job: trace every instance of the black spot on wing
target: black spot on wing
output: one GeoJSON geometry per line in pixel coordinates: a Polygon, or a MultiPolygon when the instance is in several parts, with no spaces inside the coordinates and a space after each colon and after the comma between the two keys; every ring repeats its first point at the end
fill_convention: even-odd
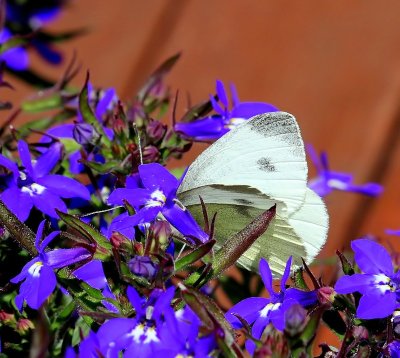
{"type": "Polygon", "coordinates": [[[276,167],[272,164],[271,159],[266,157],[263,157],[257,160],[258,168],[263,171],[271,172],[275,172],[276,171],[276,167]]]}

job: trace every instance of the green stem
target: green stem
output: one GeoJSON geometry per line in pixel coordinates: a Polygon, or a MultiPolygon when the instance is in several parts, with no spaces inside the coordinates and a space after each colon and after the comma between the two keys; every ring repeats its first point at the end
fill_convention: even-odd
{"type": "Polygon", "coordinates": [[[0,199],[0,222],[9,232],[14,239],[25,249],[29,252],[31,256],[37,256],[38,254],[35,245],[35,234],[9,210],[0,199]]]}

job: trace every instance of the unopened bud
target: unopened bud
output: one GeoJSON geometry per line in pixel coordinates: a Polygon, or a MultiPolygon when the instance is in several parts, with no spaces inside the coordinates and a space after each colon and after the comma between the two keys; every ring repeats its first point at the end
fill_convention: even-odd
{"type": "Polygon", "coordinates": [[[130,247],[130,240],[123,235],[117,232],[113,232],[111,236],[110,241],[113,247],[117,249],[123,248],[126,247],[130,247]]]}
{"type": "Polygon", "coordinates": [[[294,336],[300,333],[302,330],[304,328],[307,316],[307,311],[299,304],[294,304],[286,310],[284,317],[285,317],[285,330],[290,336],[294,336]]]}
{"type": "Polygon", "coordinates": [[[135,257],[131,259],[128,265],[131,272],[136,275],[150,279],[154,278],[155,274],[157,273],[158,269],[157,265],[153,263],[149,256],[136,256],[135,257]]]}
{"type": "Polygon", "coordinates": [[[150,235],[153,240],[158,243],[159,247],[164,250],[165,250],[168,245],[170,241],[171,232],[172,232],[170,224],[167,221],[163,220],[158,220],[151,224],[150,229],[150,235]]]}
{"type": "Polygon", "coordinates": [[[87,123],[76,123],[73,129],[73,136],[77,143],[81,144],[83,146],[94,145],[97,141],[99,139],[99,135],[95,130],[91,124],[87,123]]]}
{"type": "Polygon", "coordinates": [[[160,153],[158,149],[154,146],[146,146],[143,150],[143,158],[144,162],[151,162],[149,163],[157,162],[160,158],[160,153]]]}
{"type": "Polygon", "coordinates": [[[2,310],[0,310],[0,322],[5,324],[10,323],[15,321],[15,317],[14,314],[8,313],[2,310]]]}
{"type": "Polygon", "coordinates": [[[156,120],[150,120],[150,121],[146,127],[147,134],[152,141],[156,143],[163,139],[167,129],[167,126],[156,120]]]}
{"type": "Polygon", "coordinates": [[[34,325],[33,322],[28,319],[22,318],[18,320],[16,326],[16,330],[19,334],[23,334],[27,333],[30,329],[34,329],[34,325]]]}
{"type": "Polygon", "coordinates": [[[321,288],[317,290],[317,298],[319,302],[323,305],[326,305],[331,306],[335,298],[336,294],[335,290],[331,287],[327,286],[323,287],[321,287],[321,288]]]}
{"type": "Polygon", "coordinates": [[[113,120],[113,128],[114,132],[118,135],[122,134],[127,128],[127,125],[123,119],[118,116],[115,116],[113,120]]]}

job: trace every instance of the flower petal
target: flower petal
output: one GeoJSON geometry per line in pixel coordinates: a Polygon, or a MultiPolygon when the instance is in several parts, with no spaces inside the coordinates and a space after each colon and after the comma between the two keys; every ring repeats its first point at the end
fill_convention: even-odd
{"type": "Polygon", "coordinates": [[[178,180],[165,168],[161,165],[157,163],[151,163],[149,164],[143,164],[139,166],[139,174],[144,186],[149,189],[153,191],[157,189],[161,189],[167,197],[172,192],[177,190],[178,184],[178,180]]]}
{"type": "Polygon", "coordinates": [[[91,286],[97,289],[103,289],[107,285],[107,281],[104,272],[101,261],[97,260],[93,260],[73,271],[74,276],[90,285],[91,286]]]}
{"type": "Polygon", "coordinates": [[[208,117],[191,122],[186,122],[176,123],[174,127],[175,131],[182,133],[186,136],[194,138],[199,141],[205,141],[216,140],[229,130],[224,128],[224,123],[222,118],[218,116],[214,116],[212,117],[208,117]]]}
{"type": "Polygon", "coordinates": [[[393,275],[393,266],[391,258],[389,254],[384,247],[380,245],[373,241],[366,239],[359,239],[351,242],[351,246],[355,253],[355,260],[360,269],[364,272],[369,274],[378,273],[383,273],[388,276],[393,275]]]}
{"type": "Polygon", "coordinates": [[[283,293],[286,289],[286,287],[285,286],[290,274],[291,266],[293,257],[291,256],[290,256],[287,261],[284,273],[282,277],[280,285],[281,285],[281,290],[283,293]]]}
{"type": "Polygon", "coordinates": [[[336,283],[335,288],[336,292],[342,294],[346,294],[355,292],[366,293],[375,290],[379,291],[374,285],[375,282],[374,275],[368,274],[355,274],[350,276],[346,275],[339,278],[339,279],[336,283]]]}
{"type": "Polygon", "coordinates": [[[56,285],[56,278],[53,270],[45,265],[40,268],[38,275],[33,275],[28,277],[21,285],[19,294],[24,298],[29,306],[34,309],[39,309],[43,303],[49,296],[53,291],[56,285]]]}
{"type": "Polygon", "coordinates": [[[30,212],[32,208],[33,204],[32,200],[29,194],[22,192],[18,187],[14,187],[5,190],[1,195],[1,199],[8,208],[16,215],[18,219],[24,222],[28,219],[30,212]]]}
{"type": "Polygon", "coordinates": [[[67,212],[67,208],[64,202],[59,197],[46,189],[39,194],[35,194],[31,197],[34,205],[37,209],[41,211],[45,214],[50,216],[54,218],[58,218],[55,208],[63,212],[67,212]]]}
{"type": "Polygon", "coordinates": [[[233,108],[230,114],[231,119],[232,118],[243,118],[248,119],[256,115],[269,112],[275,112],[279,110],[274,106],[270,104],[259,102],[242,102],[233,108]]]}
{"type": "Polygon", "coordinates": [[[216,83],[216,90],[219,101],[223,104],[226,109],[228,106],[228,101],[224,86],[222,82],[223,81],[217,80],[216,83]]]}
{"type": "Polygon", "coordinates": [[[107,202],[113,205],[124,205],[124,200],[126,200],[135,207],[139,207],[145,205],[151,198],[151,190],[139,188],[133,189],[116,188],[109,196],[107,202]]]}
{"type": "Polygon", "coordinates": [[[88,200],[90,199],[90,193],[88,189],[84,185],[80,183],[76,180],[72,178],[66,177],[62,175],[56,175],[50,174],[37,179],[37,183],[45,187],[55,194],[63,198],[68,198],[79,197],[88,200]]]}
{"type": "Polygon", "coordinates": [[[28,173],[32,178],[35,178],[35,175],[32,164],[31,157],[28,145],[25,141],[19,139],[18,144],[18,150],[22,164],[28,173]]]}
{"type": "Polygon", "coordinates": [[[276,294],[273,289],[272,284],[273,282],[272,273],[269,266],[268,262],[263,258],[262,258],[259,263],[259,272],[265,287],[269,293],[271,297],[276,296],[276,294]]]}
{"type": "Polygon", "coordinates": [[[127,291],[127,295],[130,302],[133,308],[135,309],[137,317],[138,317],[144,314],[144,312],[142,306],[143,300],[139,294],[136,290],[136,289],[130,286],[128,286],[127,291]]]}
{"type": "Polygon", "coordinates": [[[19,274],[11,279],[10,282],[15,283],[17,283],[25,279],[27,275],[27,273],[30,267],[35,263],[39,261],[39,257],[35,257],[27,263],[26,263],[19,274]]]}
{"type": "Polygon", "coordinates": [[[110,231],[118,231],[126,229],[141,224],[148,223],[154,220],[157,216],[160,211],[160,207],[151,207],[149,208],[145,208],[141,209],[138,213],[132,216],[128,216],[117,221],[113,220],[110,226],[110,231]]]}
{"type": "Polygon", "coordinates": [[[18,167],[16,163],[12,161],[8,158],[3,155],[0,154],[0,165],[6,168],[12,172],[13,173],[14,181],[16,182],[19,177],[19,172],[18,167]]]}
{"type": "Polygon", "coordinates": [[[56,142],[56,143],[49,147],[36,161],[33,167],[35,174],[35,178],[40,178],[50,173],[57,163],[61,158],[62,145],[60,142],[56,142]]]}
{"type": "Polygon", "coordinates": [[[46,265],[54,269],[61,268],[78,262],[87,259],[91,257],[91,255],[89,251],[83,248],[79,248],[63,249],[60,248],[44,253],[45,261],[46,265]]]}
{"type": "Polygon", "coordinates": [[[162,209],[162,213],[167,220],[180,232],[184,235],[189,237],[192,236],[197,238],[202,242],[208,241],[209,237],[200,227],[188,210],[184,210],[180,207],[175,204],[170,207],[165,207],[162,209]]]}
{"type": "Polygon", "coordinates": [[[396,293],[392,292],[389,292],[384,294],[379,294],[369,293],[362,296],[359,303],[356,314],[357,317],[363,319],[370,319],[383,318],[387,317],[393,313],[396,307],[396,293]]]}
{"type": "Polygon", "coordinates": [[[260,315],[260,311],[266,306],[270,303],[270,299],[255,297],[251,297],[241,301],[235,305],[230,309],[228,311],[225,315],[226,319],[232,324],[234,328],[239,328],[242,326],[240,322],[232,313],[236,313],[244,319],[251,325],[260,315]]]}

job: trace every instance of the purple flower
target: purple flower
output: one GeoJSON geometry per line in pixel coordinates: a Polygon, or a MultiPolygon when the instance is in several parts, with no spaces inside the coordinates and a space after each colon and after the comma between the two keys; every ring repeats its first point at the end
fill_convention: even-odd
{"type": "MultiPolygon", "coordinates": [[[[6,66],[16,71],[21,71],[27,69],[29,65],[29,60],[27,51],[24,47],[20,46],[16,46],[11,48],[0,55],[0,59],[6,63],[6,66]]],[[[8,29],[4,28],[0,32],[0,44],[3,44],[11,38],[12,36],[11,32],[8,29]]]]}
{"type": "MultiPolygon", "coordinates": [[[[259,267],[260,274],[266,289],[270,293],[270,298],[252,297],[243,300],[232,307],[226,314],[227,320],[232,324],[234,328],[241,328],[241,323],[233,314],[238,314],[250,324],[253,324],[252,329],[252,334],[255,338],[260,339],[266,326],[271,323],[279,330],[285,329],[285,313],[292,305],[299,304],[306,306],[316,303],[316,293],[313,291],[307,292],[292,288],[286,289],[286,282],[289,277],[292,260],[291,256],[287,262],[286,267],[281,282],[281,291],[277,294],[273,289],[273,283],[272,274],[269,265],[265,259],[261,259],[259,267]]],[[[247,340],[246,345],[247,350],[251,353],[255,350],[255,345],[253,341],[247,340]]]]}
{"type": "Polygon", "coordinates": [[[345,173],[330,171],[329,168],[327,154],[323,151],[319,158],[313,147],[309,145],[307,148],[311,158],[316,168],[318,176],[310,181],[308,184],[309,188],[316,192],[316,193],[322,197],[327,195],[334,190],[338,190],[366,194],[364,195],[376,196],[381,194],[383,190],[382,186],[376,183],[368,183],[361,185],[356,185],[352,183],[353,179],[353,175],[345,173]]]}
{"type": "Polygon", "coordinates": [[[28,146],[26,142],[20,140],[18,143],[18,150],[23,169],[19,170],[17,164],[0,154],[0,165],[11,171],[11,177],[6,180],[7,187],[1,194],[1,199],[8,207],[21,221],[26,221],[33,206],[44,213],[54,218],[58,218],[55,209],[65,212],[67,211],[67,207],[61,198],[68,198],[79,197],[88,200],[90,199],[90,194],[87,188],[82,184],[71,178],[60,175],[50,174],[51,170],[55,167],[61,156],[61,143],[55,143],[35,161],[32,161],[28,146]]]}
{"type": "Polygon", "coordinates": [[[212,350],[213,350],[217,347],[215,338],[213,334],[206,336],[200,336],[200,327],[201,321],[187,305],[185,308],[175,312],[177,322],[175,330],[165,329],[160,331],[160,338],[163,343],[161,347],[156,351],[159,356],[172,357],[209,357],[212,350]]]}
{"type": "MultiPolygon", "coordinates": [[[[50,40],[39,31],[43,25],[54,20],[60,12],[62,5],[66,2],[63,0],[53,0],[38,3],[33,5],[31,1],[7,1],[6,18],[7,31],[13,35],[28,35],[34,33],[36,35],[30,37],[29,45],[33,47],[40,56],[48,62],[52,64],[59,64],[63,58],[58,51],[54,50],[50,40]]],[[[27,69],[28,65],[28,55],[25,49],[23,49],[26,62],[26,67],[15,67],[15,61],[7,62],[7,66],[18,71],[27,69]]],[[[21,61],[15,56],[14,60],[21,61]]]]}
{"type": "Polygon", "coordinates": [[[84,343],[84,348],[93,352],[97,351],[110,358],[119,357],[119,352],[124,351],[124,355],[128,357],[149,357],[157,352],[165,343],[161,338],[161,331],[165,329],[176,331],[176,318],[173,310],[170,304],[174,295],[175,287],[170,287],[165,293],[158,289],[154,289],[147,300],[142,299],[134,288],[128,286],[127,295],[137,315],[133,318],[119,318],[111,319],[101,326],[95,337],[91,334],[88,339],[89,343],[84,343]]]}
{"type": "MultiPolygon", "coordinates": [[[[99,133],[89,124],[84,122],[84,121],[78,107],[78,103],[74,101],[71,105],[77,107],[77,121],[73,124],[63,124],[50,128],[46,133],[51,136],[59,138],[69,138],[73,139],[78,143],[85,147],[89,143],[93,144],[98,137],[99,139],[99,133]],[[84,135],[83,131],[86,131],[86,135],[84,135]]],[[[96,118],[98,122],[102,125],[107,137],[112,141],[114,137],[114,133],[112,129],[103,126],[103,118],[105,114],[112,109],[118,98],[113,87],[100,92],[98,100],[95,105],[93,105],[96,118]]],[[[80,149],[69,153],[70,171],[71,173],[76,174],[83,172],[84,168],[83,164],[80,163],[81,155],[80,149]]],[[[91,101],[96,100],[96,91],[90,83],[88,84],[89,100],[91,101]]],[[[95,156],[97,161],[104,162],[104,158],[99,155],[94,155],[90,153],[87,159],[91,159],[95,156]]],[[[48,136],[42,136],[40,143],[47,143],[52,139],[48,136]]]]}
{"type": "Polygon", "coordinates": [[[178,201],[176,197],[176,192],[179,185],[179,181],[161,165],[157,163],[139,165],[139,176],[144,188],[137,187],[137,178],[132,177],[128,178],[125,189],[122,188],[116,189],[111,193],[108,199],[108,204],[119,205],[123,205],[126,199],[137,211],[135,215],[129,216],[123,214],[115,218],[111,224],[110,231],[119,231],[131,228],[137,225],[152,222],[160,213],[178,230],[184,235],[190,237],[195,237],[203,242],[208,241],[208,236],[200,228],[187,209],[182,206],[178,201]]]}
{"type": "Polygon", "coordinates": [[[91,257],[90,252],[83,248],[61,249],[57,249],[50,251],[44,251],[49,244],[59,233],[58,231],[53,232],[49,235],[40,243],[43,233],[45,221],[42,221],[38,229],[36,237],[35,246],[39,254],[25,265],[19,274],[9,281],[13,283],[17,283],[24,280],[20,287],[19,293],[15,298],[15,304],[20,311],[25,300],[30,308],[39,309],[42,304],[53,291],[56,285],[56,276],[53,270],[67,266],[91,257]]]}
{"type": "Polygon", "coordinates": [[[390,255],[384,247],[371,240],[363,239],[352,241],[351,246],[355,254],[355,261],[360,269],[365,273],[350,275],[346,275],[340,278],[335,285],[335,289],[338,293],[343,294],[358,292],[362,294],[359,304],[357,308],[356,317],[363,319],[368,319],[383,318],[392,314],[395,309],[400,307],[400,302],[397,300],[400,295],[400,277],[399,272],[395,273],[390,255]]]}
{"type": "Polygon", "coordinates": [[[186,123],[176,123],[175,130],[186,136],[198,141],[209,141],[217,139],[239,124],[252,117],[259,114],[278,111],[277,108],[270,104],[259,102],[240,102],[234,85],[230,84],[231,96],[231,109],[229,109],[228,97],[222,82],[218,80],[216,83],[216,89],[218,100],[217,102],[213,96],[209,96],[214,110],[217,114],[186,123]]]}

